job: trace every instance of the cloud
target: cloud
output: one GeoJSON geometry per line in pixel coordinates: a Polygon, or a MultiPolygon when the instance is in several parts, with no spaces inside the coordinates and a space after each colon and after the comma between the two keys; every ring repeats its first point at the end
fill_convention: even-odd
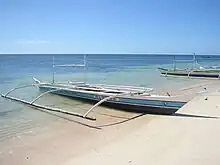
{"type": "Polygon", "coordinates": [[[48,44],[51,42],[47,40],[20,40],[16,42],[19,44],[26,44],[35,45],[48,44]]]}

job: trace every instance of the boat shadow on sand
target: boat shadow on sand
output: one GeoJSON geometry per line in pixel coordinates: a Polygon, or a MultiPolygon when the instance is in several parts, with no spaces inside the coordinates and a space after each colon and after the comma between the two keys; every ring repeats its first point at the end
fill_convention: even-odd
{"type": "Polygon", "coordinates": [[[183,113],[175,113],[169,116],[177,117],[181,117],[194,118],[209,119],[219,119],[219,117],[215,116],[200,115],[185,114],[183,113]]]}
{"type": "Polygon", "coordinates": [[[108,124],[101,125],[98,127],[103,127],[112,126],[124,123],[129,121],[132,120],[136,119],[145,115],[163,116],[176,117],[192,118],[208,119],[219,119],[219,117],[210,116],[198,115],[185,114],[181,113],[177,113],[170,115],[153,114],[147,113],[141,113],[143,114],[139,114],[133,117],[125,119],[121,121],[116,122],[108,124]]]}
{"type": "Polygon", "coordinates": [[[164,117],[162,116],[173,117],[189,118],[194,119],[218,119],[220,118],[216,116],[198,115],[189,114],[179,113],[175,113],[171,115],[152,114],[148,113],[140,113],[134,116],[130,117],[123,117],[115,115],[107,114],[103,113],[99,113],[99,115],[102,115],[117,119],[120,119],[120,121],[115,121],[108,123],[104,124],[100,124],[96,125],[92,124],[86,120],[84,121],[80,121],[76,119],[70,118],[69,116],[65,115],[57,114],[55,113],[42,110],[42,112],[44,112],[50,115],[52,115],[56,117],[60,118],[67,121],[75,123],[80,125],[85,126],[89,128],[100,130],[105,127],[108,127],[117,125],[125,123],[130,121],[133,120],[137,119],[146,115],[156,116],[160,117],[158,116],[164,117]]]}

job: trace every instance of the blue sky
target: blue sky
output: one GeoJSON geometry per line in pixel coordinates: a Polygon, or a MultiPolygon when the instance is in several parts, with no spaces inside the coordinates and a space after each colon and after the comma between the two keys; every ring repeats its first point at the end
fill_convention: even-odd
{"type": "Polygon", "coordinates": [[[195,52],[198,54],[220,54],[220,1],[216,0],[77,0],[64,0],[60,1],[54,0],[0,0],[0,53],[190,53],[195,52]]]}

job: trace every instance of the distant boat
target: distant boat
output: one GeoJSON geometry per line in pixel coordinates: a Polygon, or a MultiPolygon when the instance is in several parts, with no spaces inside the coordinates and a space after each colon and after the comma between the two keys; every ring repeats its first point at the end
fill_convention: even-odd
{"type": "Polygon", "coordinates": [[[212,56],[199,56],[202,58],[212,58],[212,56]]]}
{"type": "Polygon", "coordinates": [[[176,70],[163,68],[158,68],[162,75],[167,76],[178,76],[191,77],[208,78],[218,78],[219,80],[220,76],[220,69],[174,69],[176,70]]]}
{"type": "Polygon", "coordinates": [[[193,60],[174,60],[174,64],[172,69],[164,68],[159,67],[158,70],[160,71],[161,75],[168,76],[177,76],[190,77],[207,78],[215,78],[219,79],[220,77],[220,68],[219,66],[215,66],[207,67],[206,68],[201,66],[197,67],[194,66],[199,65],[197,61],[196,62],[196,57],[194,53],[193,57],[193,60]],[[189,61],[193,62],[193,64],[192,68],[188,68],[182,69],[176,68],[176,62],[178,62],[179,61],[185,61],[185,62],[189,61]]]}

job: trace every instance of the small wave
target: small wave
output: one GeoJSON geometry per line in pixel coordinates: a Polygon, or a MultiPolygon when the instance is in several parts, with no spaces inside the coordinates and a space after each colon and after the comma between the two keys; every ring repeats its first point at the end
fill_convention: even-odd
{"type": "Polygon", "coordinates": [[[0,117],[5,117],[10,115],[14,113],[19,113],[17,112],[22,110],[22,108],[15,108],[13,109],[8,110],[0,111],[0,117]]]}

